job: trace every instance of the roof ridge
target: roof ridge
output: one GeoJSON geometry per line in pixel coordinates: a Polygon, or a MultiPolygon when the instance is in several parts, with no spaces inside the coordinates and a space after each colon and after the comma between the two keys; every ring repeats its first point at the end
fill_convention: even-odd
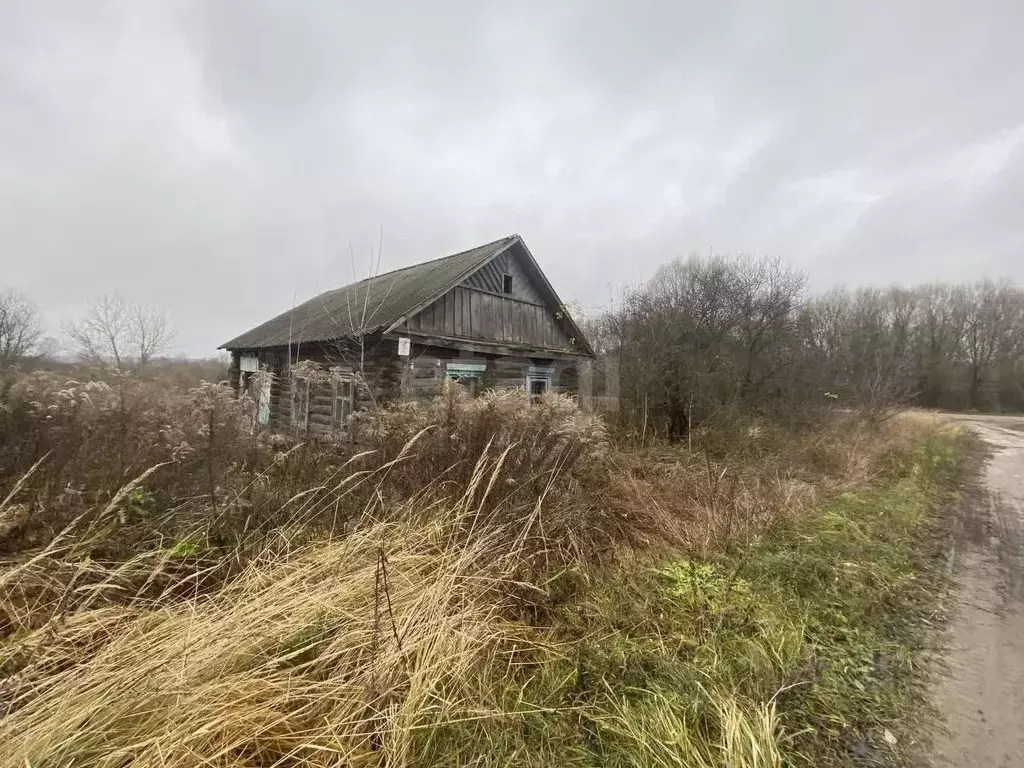
{"type": "Polygon", "coordinates": [[[454,253],[401,267],[382,273],[363,278],[355,283],[350,283],[331,290],[338,290],[362,283],[367,281],[381,278],[411,269],[457,257],[462,256],[472,251],[481,250],[505,241],[514,239],[519,236],[516,234],[512,234],[483,244],[454,253]]]}
{"type": "Polygon", "coordinates": [[[431,259],[366,277],[356,281],[325,290],[313,296],[303,304],[313,301],[324,296],[355,287],[371,281],[381,279],[408,270],[465,255],[472,251],[481,250],[505,241],[517,238],[518,234],[512,234],[459,252],[431,259]]]}
{"type": "MultiPolygon", "coordinates": [[[[511,234],[501,238],[451,254],[413,264],[322,291],[286,310],[224,344],[222,348],[257,348],[283,344],[287,335],[290,339],[292,318],[303,314],[318,329],[306,328],[306,319],[299,334],[310,340],[317,340],[312,334],[327,333],[326,327],[340,336],[346,335],[346,318],[338,318],[338,308],[353,303],[372,302],[375,306],[372,318],[382,327],[388,327],[445,285],[449,288],[458,283],[489,260],[521,240],[519,234],[511,234]]],[[[360,318],[360,328],[364,330],[364,318],[360,318]]],[[[350,316],[347,324],[354,326],[350,316]]]]}

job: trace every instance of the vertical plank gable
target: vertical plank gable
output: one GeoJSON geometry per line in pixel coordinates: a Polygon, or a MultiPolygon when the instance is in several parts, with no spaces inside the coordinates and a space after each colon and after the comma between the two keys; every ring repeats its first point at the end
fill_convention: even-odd
{"type": "Polygon", "coordinates": [[[552,308],[465,286],[457,286],[417,314],[409,319],[407,328],[411,331],[465,339],[519,344],[554,349],[568,349],[572,346],[566,333],[552,308]]]}

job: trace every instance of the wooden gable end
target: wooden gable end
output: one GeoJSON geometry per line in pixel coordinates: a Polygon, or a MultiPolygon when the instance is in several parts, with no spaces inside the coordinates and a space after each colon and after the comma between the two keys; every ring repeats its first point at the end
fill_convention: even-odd
{"type": "Polygon", "coordinates": [[[571,351],[573,343],[556,317],[553,309],[540,304],[460,285],[450,291],[408,320],[407,332],[460,339],[495,342],[564,351],[571,351]]]}
{"type": "Polygon", "coordinates": [[[404,326],[408,333],[460,340],[488,342],[577,354],[591,354],[585,340],[578,338],[579,332],[570,319],[561,316],[557,298],[523,243],[516,243],[490,260],[438,299],[411,317],[404,326]]]}
{"type": "Polygon", "coordinates": [[[509,296],[516,299],[542,305],[546,303],[541,292],[532,277],[524,267],[523,260],[515,249],[509,249],[502,253],[464,280],[461,286],[509,296]],[[511,293],[505,295],[504,291],[506,276],[511,277],[511,293]]]}

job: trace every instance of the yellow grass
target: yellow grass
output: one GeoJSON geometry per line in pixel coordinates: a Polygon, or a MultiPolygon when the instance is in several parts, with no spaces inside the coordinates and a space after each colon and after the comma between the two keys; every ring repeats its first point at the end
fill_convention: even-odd
{"type": "MultiPolygon", "coordinates": [[[[514,649],[529,643],[530,629],[507,619],[522,555],[517,549],[495,550],[492,537],[523,542],[531,522],[518,531],[490,531],[477,536],[465,535],[475,521],[472,491],[426,524],[377,523],[336,542],[305,547],[278,562],[257,562],[218,594],[167,606],[101,609],[69,616],[57,642],[41,642],[25,671],[7,684],[4,694],[13,712],[0,721],[0,765],[191,766],[198,765],[354,765],[386,753],[390,765],[411,764],[410,735],[416,728],[465,715],[470,702],[479,707],[473,679],[482,665],[512,662],[514,649]]],[[[21,647],[30,649],[52,629],[47,627],[24,639],[21,647]]]]}
{"type": "MultiPolygon", "coordinates": [[[[510,493],[501,463],[522,447],[510,437],[501,452],[486,447],[463,486],[425,487],[404,499],[380,493],[345,536],[315,538],[284,526],[264,552],[216,590],[192,589],[200,563],[174,576],[177,561],[167,548],[110,564],[90,561],[75,526],[42,550],[0,572],[1,606],[18,624],[0,652],[0,766],[412,766],[445,751],[441,733],[483,741],[452,750],[488,764],[486,741],[522,724],[524,712],[546,717],[576,716],[560,681],[557,709],[530,696],[541,667],[566,660],[570,654],[537,616],[564,570],[598,577],[585,558],[675,550],[699,556],[729,548],[732,539],[812,508],[822,497],[870,482],[886,449],[912,442],[921,425],[907,420],[891,428],[886,439],[855,430],[815,436],[782,460],[773,447],[729,464],[674,449],[612,456],[594,488],[569,480],[550,495],[551,479],[530,504],[511,507],[499,498],[510,493]],[[15,587],[38,590],[36,602],[12,601],[15,587]],[[48,617],[35,622],[25,611],[48,617]]],[[[681,717],[679,707],[641,707],[610,691],[601,727],[626,742],[634,765],[778,766],[782,734],[774,700],[753,702],[708,688],[713,724],[696,724],[681,717]]],[[[316,517],[311,506],[334,503],[318,489],[319,496],[296,496],[291,521],[316,517]]],[[[366,471],[339,478],[336,467],[329,482],[340,490],[367,479],[366,471]]]]}

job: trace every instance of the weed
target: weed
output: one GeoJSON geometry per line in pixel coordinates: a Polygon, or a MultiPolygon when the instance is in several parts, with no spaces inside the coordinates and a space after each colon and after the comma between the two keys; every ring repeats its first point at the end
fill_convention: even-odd
{"type": "Polygon", "coordinates": [[[916,712],[917,616],[929,610],[934,588],[919,549],[956,457],[951,437],[919,423],[891,422],[882,434],[850,423],[829,423],[794,440],[769,425],[758,425],[756,446],[723,444],[717,459],[664,444],[632,449],[610,443],[602,424],[557,396],[532,407],[521,394],[493,393],[473,401],[450,389],[437,401],[361,416],[367,451],[250,433],[245,407],[214,387],[169,395],[127,379],[107,389],[35,377],[10,387],[0,427],[15,448],[2,452],[0,526],[7,558],[0,572],[0,765],[332,765],[709,766],[846,765],[857,759],[896,762],[909,744],[906,712],[916,712]]]}

